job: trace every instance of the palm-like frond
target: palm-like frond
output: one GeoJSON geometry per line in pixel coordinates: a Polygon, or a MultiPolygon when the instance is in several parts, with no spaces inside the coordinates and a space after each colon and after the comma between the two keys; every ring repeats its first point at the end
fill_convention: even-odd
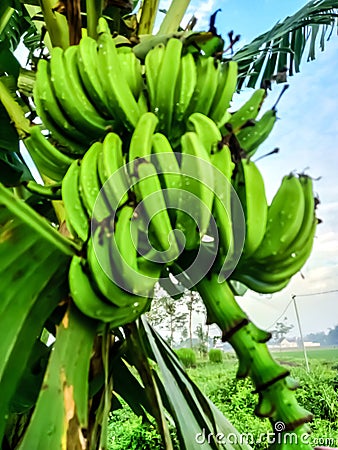
{"type": "Polygon", "coordinates": [[[238,84],[239,89],[245,84],[249,87],[255,87],[257,83],[266,80],[271,80],[272,76],[280,73],[287,69],[290,75],[300,71],[300,65],[304,52],[308,49],[307,61],[315,59],[315,53],[317,46],[323,51],[325,46],[325,41],[329,40],[338,22],[338,0],[312,0],[292,16],[287,17],[283,22],[279,22],[270,30],[262,34],[234,54],[233,59],[238,62],[240,78],[238,84]]]}

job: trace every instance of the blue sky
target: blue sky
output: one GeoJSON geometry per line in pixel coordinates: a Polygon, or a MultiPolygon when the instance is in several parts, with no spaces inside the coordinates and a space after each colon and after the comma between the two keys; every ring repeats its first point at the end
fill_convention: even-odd
{"type": "MultiPolygon", "coordinates": [[[[323,52],[317,51],[317,60],[307,63],[304,58],[301,68],[301,73],[289,78],[290,87],[283,97],[278,108],[279,120],[269,138],[262,146],[258,155],[263,154],[276,147],[280,147],[280,153],[259,161],[258,165],[264,176],[268,198],[271,200],[285,174],[295,170],[300,172],[309,167],[308,173],[321,179],[315,182],[315,190],[322,201],[317,214],[324,221],[318,228],[312,255],[302,270],[302,276],[297,274],[286,289],[272,296],[263,296],[249,291],[239,302],[257,325],[268,328],[281,316],[287,316],[289,322],[295,326],[290,335],[298,335],[297,325],[293,305],[289,305],[286,312],[282,314],[294,294],[302,295],[338,289],[338,229],[337,225],[338,211],[338,187],[337,183],[338,163],[338,37],[334,34],[323,52]]],[[[230,29],[241,36],[240,47],[255,37],[268,30],[278,21],[292,14],[305,5],[306,1],[292,0],[285,0],[281,2],[270,0],[247,1],[243,0],[208,0],[201,2],[192,0],[188,16],[193,12],[199,19],[199,28],[207,28],[209,15],[218,8],[223,8],[217,17],[217,29],[225,36],[230,29]]],[[[304,334],[328,329],[338,324],[338,292],[330,294],[315,295],[306,297],[296,297],[304,334]]],[[[274,88],[266,102],[267,108],[274,103],[280,90],[279,86],[274,88]]],[[[234,100],[233,107],[243,102],[252,91],[244,91],[234,100]]]]}

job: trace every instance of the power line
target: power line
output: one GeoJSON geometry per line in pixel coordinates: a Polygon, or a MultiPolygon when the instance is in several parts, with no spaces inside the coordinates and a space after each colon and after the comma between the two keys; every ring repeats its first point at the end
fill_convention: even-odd
{"type": "Polygon", "coordinates": [[[292,298],[301,297],[306,297],[310,296],[321,295],[325,294],[334,293],[338,292],[338,289],[336,289],[334,290],[324,291],[315,293],[303,294],[296,294],[292,295],[292,298]]]}
{"type": "Polygon", "coordinates": [[[292,302],[293,302],[293,298],[292,298],[287,305],[283,311],[277,319],[267,328],[268,330],[274,326],[280,319],[285,313],[289,307],[292,302]]]}
{"type": "Polygon", "coordinates": [[[285,308],[278,318],[267,328],[268,330],[272,328],[285,313],[289,307],[292,302],[294,298],[301,297],[306,297],[310,296],[321,295],[325,294],[334,293],[338,292],[338,289],[333,289],[335,290],[331,290],[314,293],[304,294],[293,294],[291,299],[290,301],[285,308]]]}

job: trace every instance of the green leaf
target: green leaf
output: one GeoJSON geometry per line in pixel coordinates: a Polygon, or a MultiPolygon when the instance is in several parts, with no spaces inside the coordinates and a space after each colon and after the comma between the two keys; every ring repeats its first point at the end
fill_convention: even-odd
{"type": "Polygon", "coordinates": [[[17,156],[17,153],[9,153],[5,150],[0,148],[0,182],[8,186],[15,186],[19,185],[21,181],[33,179],[28,169],[17,156]]]}
{"type": "Polygon", "coordinates": [[[20,200],[14,197],[11,192],[0,184],[0,214],[3,209],[7,208],[7,210],[4,214],[5,221],[12,218],[16,219],[15,223],[24,224],[27,228],[27,233],[32,232],[34,237],[37,234],[42,241],[45,240],[49,242],[51,248],[56,248],[63,254],[69,257],[73,256],[75,252],[79,250],[79,249],[73,241],[64,237],[43,218],[36,213],[33,209],[20,200]]]}
{"type": "Polygon", "coordinates": [[[158,379],[158,384],[162,380],[162,387],[160,391],[165,405],[175,421],[182,450],[186,449],[188,450],[201,449],[205,450],[226,448],[228,450],[248,450],[252,448],[249,445],[240,443],[241,439],[239,434],[236,429],[232,426],[215,406],[202,394],[198,388],[189,378],[176,355],[152,327],[147,322],[142,315],[141,320],[144,331],[144,340],[147,341],[150,358],[154,359],[159,367],[160,376],[158,379]],[[222,433],[225,437],[224,442],[226,442],[226,438],[231,432],[231,436],[237,436],[237,440],[238,444],[222,443],[216,443],[216,437],[218,433],[222,433]],[[205,431],[205,436],[211,436],[203,442],[203,435],[200,434],[205,431]]]}
{"type": "Polygon", "coordinates": [[[0,42],[4,41],[8,43],[9,48],[14,51],[17,47],[20,42],[22,36],[29,27],[31,23],[27,18],[26,11],[23,4],[19,1],[12,1],[9,6],[7,1],[5,6],[3,7],[0,16],[0,42]]]}
{"type": "Polygon", "coordinates": [[[37,339],[34,344],[26,364],[24,372],[17,387],[15,394],[12,398],[11,403],[11,412],[18,413],[22,413],[30,409],[35,404],[38,397],[41,386],[49,357],[51,349],[44,344],[40,339],[37,339]]]}
{"type": "Polygon", "coordinates": [[[238,62],[239,72],[239,89],[246,82],[247,85],[253,87],[259,82],[265,78],[267,74],[273,74],[277,68],[278,71],[282,65],[288,66],[290,76],[299,70],[300,62],[305,51],[307,41],[309,44],[308,60],[315,59],[315,50],[318,39],[321,50],[324,50],[324,44],[325,38],[329,39],[335,26],[338,24],[338,0],[331,1],[327,0],[320,1],[316,0],[312,0],[292,16],[287,17],[283,22],[279,22],[271,29],[267,32],[260,35],[251,42],[243,47],[234,54],[233,59],[238,62]],[[272,53],[265,65],[258,67],[257,62],[262,56],[272,53]],[[277,60],[272,54],[277,54],[283,55],[277,60]],[[257,68],[259,68],[259,72],[257,76],[257,68]]]}
{"type": "Polygon", "coordinates": [[[1,280],[0,291],[0,393],[1,397],[0,408],[0,442],[2,439],[12,400],[18,387],[19,380],[23,375],[32,349],[46,321],[61,300],[68,294],[67,269],[70,257],[74,252],[71,244],[33,210],[22,201],[14,197],[9,190],[0,185],[0,276],[1,280]]]}
{"type": "Polygon", "coordinates": [[[43,384],[32,418],[22,441],[18,446],[18,450],[39,450],[69,448],[83,448],[84,439],[81,429],[88,427],[88,386],[89,366],[97,324],[80,313],[75,307],[71,307],[67,312],[57,332],[55,345],[49,361],[43,384]]]}
{"type": "Polygon", "coordinates": [[[1,129],[0,142],[0,147],[8,151],[17,152],[19,151],[19,140],[17,132],[13,124],[11,124],[10,119],[7,112],[0,101],[0,125],[1,129]]]}

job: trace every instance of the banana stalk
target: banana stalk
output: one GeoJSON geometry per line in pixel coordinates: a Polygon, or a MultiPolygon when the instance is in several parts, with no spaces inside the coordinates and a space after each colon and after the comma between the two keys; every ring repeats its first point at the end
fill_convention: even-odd
{"type": "Polygon", "coordinates": [[[60,47],[66,49],[69,45],[69,33],[67,21],[66,17],[55,11],[53,9],[55,6],[55,0],[41,0],[40,3],[46,26],[53,47],[60,47]]]}
{"type": "Polygon", "coordinates": [[[183,18],[190,3],[190,0],[173,0],[164,19],[161,24],[159,30],[157,34],[162,35],[177,31],[183,18]]]}
{"type": "Polygon", "coordinates": [[[103,5],[103,1],[101,0],[86,0],[86,4],[87,24],[87,35],[92,38],[97,39],[97,30],[99,16],[100,18],[102,14],[103,5]]]}
{"type": "MultiPolygon", "coordinates": [[[[233,347],[239,360],[239,365],[237,377],[242,378],[250,376],[259,395],[259,402],[255,411],[256,415],[263,417],[269,417],[275,429],[276,435],[279,431],[277,424],[283,423],[283,431],[294,431],[298,433],[306,428],[305,424],[313,418],[310,413],[298,405],[294,394],[295,384],[289,377],[289,372],[275,362],[266,346],[266,342],[270,337],[269,333],[259,329],[251,322],[239,306],[229,286],[226,281],[219,283],[217,274],[213,274],[201,281],[197,288],[206,306],[208,315],[208,324],[215,323],[222,329],[222,341],[227,340],[233,347]]],[[[283,447],[273,446],[277,450],[283,447]]],[[[303,449],[311,449],[311,446],[307,446],[303,449]]]]}
{"type": "Polygon", "coordinates": [[[20,139],[24,138],[29,132],[30,128],[30,124],[29,120],[25,118],[24,112],[20,106],[15,100],[3,82],[0,79],[0,101],[3,105],[7,112],[16,129],[20,139]]]}
{"type": "Polygon", "coordinates": [[[158,10],[159,0],[144,0],[141,7],[141,14],[139,22],[138,32],[140,35],[147,34],[152,34],[153,29],[156,17],[156,13],[158,10]]]}

